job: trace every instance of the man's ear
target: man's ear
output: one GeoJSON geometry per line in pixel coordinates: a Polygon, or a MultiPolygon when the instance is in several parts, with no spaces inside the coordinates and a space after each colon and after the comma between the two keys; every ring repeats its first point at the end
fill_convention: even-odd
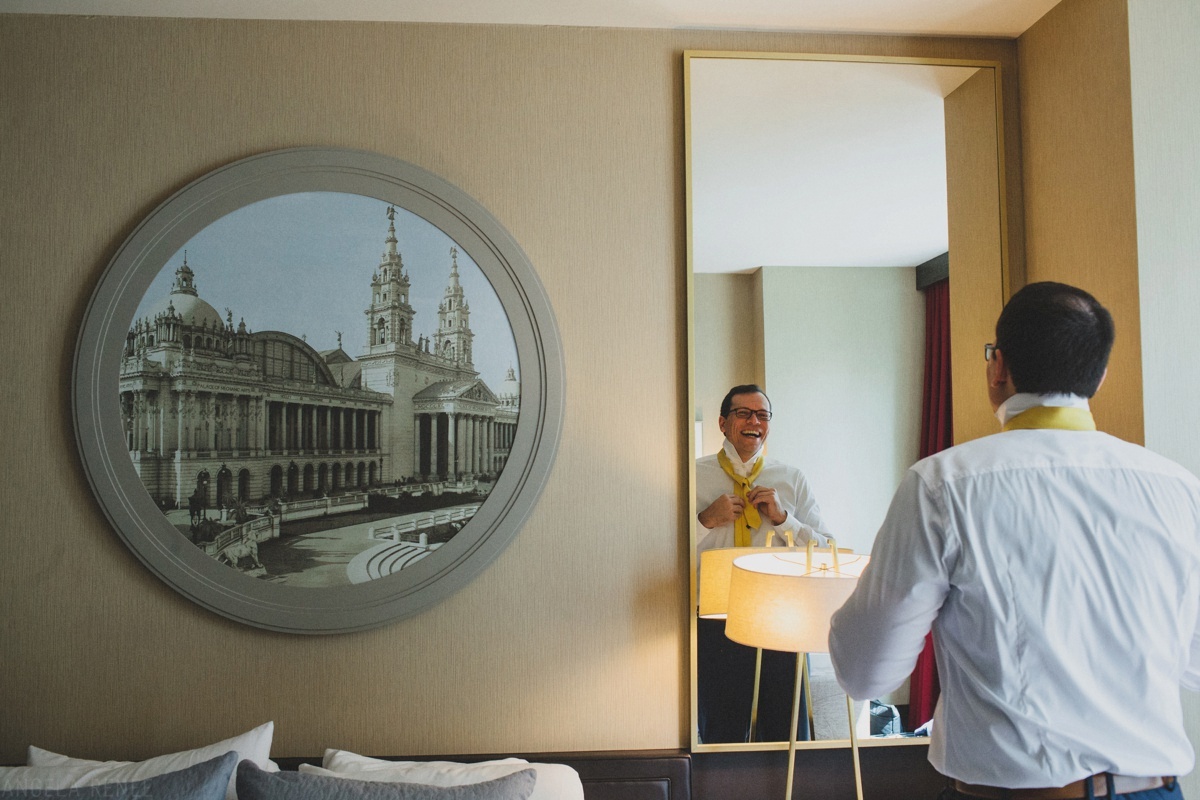
{"type": "Polygon", "coordinates": [[[1018,392],[1013,383],[1002,350],[993,350],[992,358],[987,365],[987,388],[989,400],[992,406],[993,410],[997,410],[1005,401],[1018,392]]]}
{"type": "Polygon", "coordinates": [[[989,387],[998,388],[1010,382],[1010,377],[1004,357],[1003,352],[997,349],[993,351],[992,358],[989,363],[988,380],[989,387]]]}
{"type": "Polygon", "coordinates": [[[719,429],[723,435],[726,433],[726,416],[719,416],[718,420],[719,429]]]}

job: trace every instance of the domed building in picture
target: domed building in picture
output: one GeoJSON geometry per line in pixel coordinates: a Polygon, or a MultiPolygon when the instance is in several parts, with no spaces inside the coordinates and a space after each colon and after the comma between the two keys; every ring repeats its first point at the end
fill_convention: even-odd
{"type": "Polygon", "coordinates": [[[184,254],[169,292],[137,317],[129,329],[120,369],[120,406],[129,455],[145,488],[162,510],[187,509],[195,516],[242,506],[270,507],[388,487],[425,486],[433,493],[449,484],[488,485],[503,468],[516,430],[520,389],[511,366],[499,394],[484,382],[474,364],[470,306],[460,281],[457,249],[449,249],[445,290],[429,332],[421,332],[418,311],[410,303],[410,279],[397,244],[394,208],[388,207],[389,226],[381,261],[362,291],[369,335],[355,356],[347,351],[338,332],[336,349],[317,351],[301,336],[279,330],[254,330],[228,308],[223,316],[200,294],[200,275],[184,254]]]}

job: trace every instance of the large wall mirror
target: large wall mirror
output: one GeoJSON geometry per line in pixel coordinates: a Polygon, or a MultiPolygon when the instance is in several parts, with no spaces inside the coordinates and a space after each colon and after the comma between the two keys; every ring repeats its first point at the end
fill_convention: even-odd
{"type": "MultiPolygon", "coordinates": [[[[698,549],[707,531],[697,522],[696,459],[723,449],[719,404],[730,386],[753,383],[764,387],[772,402],[767,457],[796,467],[806,476],[827,529],[842,547],[866,554],[903,473],[919,456],[925,356],[926,299],[919,283],[948,277],[954,440],[961,441],[992,432],[982,377],[982,351],[1005,295],[1007,260],[999,64],[984,62],[766,53],[691,51],[684,55],[687,162],[691,448],[692,749],[697,750],[785,749],[786,736],[717,733],[700,721],[714,713],[697,689],[697,668],[712,640],[697,634],[698,549]]],[[[849,746],[847,710],[826,655],[811,654],[801,748],[849,746]]],[[[907,717],[907,686],[876,705],[877,723],[894,706],[901,721],[871,736],[871,704],[855,713],[863,745],[920,744],[907,717]]],[[[761,693],[759,717],[776,701],[761,693]]],[[[778,680],[763,668],[763,687],[778,680]]]]}

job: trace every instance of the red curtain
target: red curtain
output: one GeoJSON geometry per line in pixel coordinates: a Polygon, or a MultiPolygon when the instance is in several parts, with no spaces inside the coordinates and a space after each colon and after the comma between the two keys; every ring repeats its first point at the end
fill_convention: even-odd
{"type": "Polygon", "coordinates": [[[952,435],[949,303],[949,279],[944,279],[928,286],[924,291],[926,302],[926,315],[925,362],[920,457],[924,458],[952,446],[952,435]]]}
{"type": "MultiPolygon", "coordinates": [[[[925,365],[920,446],[920,457],[924,458],[951,446],[953,440],[951,390],[949,304],[949,280],[943,279],[925,288],[926,314],[925,365]]],[[[918,659],[910,681],[910,697],[908,727],[913,730],[931,719],[940,690],[931,634],[926,637],[925,647],[918,659]]]]}

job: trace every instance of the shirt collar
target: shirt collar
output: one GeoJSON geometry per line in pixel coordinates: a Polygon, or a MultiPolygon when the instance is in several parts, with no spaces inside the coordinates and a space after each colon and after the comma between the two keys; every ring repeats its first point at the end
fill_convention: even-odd
{"type": "Polygon", "coordinates": [[[747,477],[752,470],[756,462],[763,452],[761,447],[747,462],[743,462],[734,445],[727,439],[725,439],[722,446],[733,467],[734,471],[741,477],[747,477]]]}
{"type": "Polygon", "coordinates": [[[1034,407],[1042,406],[1079,408],[1085,410],[1090,410],[1088,399],[1074,394],[1064,393],[1041,394],[1023,393],[1017,393],[1009,398],[996,410],[995,414],[1001,425],[1005,425],[1014,417],[1034,407]]]}

